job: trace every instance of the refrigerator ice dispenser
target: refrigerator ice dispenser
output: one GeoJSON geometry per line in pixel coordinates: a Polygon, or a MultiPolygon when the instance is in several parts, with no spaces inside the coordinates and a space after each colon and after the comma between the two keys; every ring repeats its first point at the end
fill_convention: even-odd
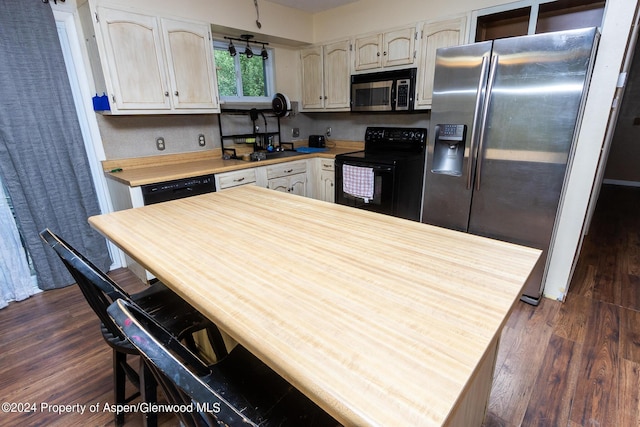
{"type": "Polygon", "coordinates": [[[435,129],[434,143],[434,155],[431,172],[438,174],[457,176],[461,176],[462,172],[464,156],[466,135],[466,125],[460,124],[438,124],[435,129]]]}

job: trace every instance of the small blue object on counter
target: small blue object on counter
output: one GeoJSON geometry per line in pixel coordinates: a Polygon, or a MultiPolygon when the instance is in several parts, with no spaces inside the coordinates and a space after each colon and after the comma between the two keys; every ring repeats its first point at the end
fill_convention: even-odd
{"type": "Polygon", "coordinates": [[[302,153],[314,153],[327,151],[327,148],[323,147],[324,148],[316,147],[297,147],[295,151],[302,153]]]}

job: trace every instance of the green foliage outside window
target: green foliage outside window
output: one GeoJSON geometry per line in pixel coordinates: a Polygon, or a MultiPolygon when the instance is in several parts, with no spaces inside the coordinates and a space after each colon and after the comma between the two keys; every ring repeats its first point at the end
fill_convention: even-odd
{"type": "Polygon", "coordinates": [[[234,57],[231,56],[228,51],[218,49],[214,49],[214,53],[217,75],[219,95],[222,96],[238,96],[237,89],[235,71],[235,62],[234,57]]]}
{"type": "Polygon", "coordinates": [[[245,97],[263,97],[267,96],[265,65],[263,60],[259,54],[249,58],[239,53],[235,57],[230,55],[227,49],[215,49],[214,51],[217,72],[218,86],[220,96],[245,97]]]}

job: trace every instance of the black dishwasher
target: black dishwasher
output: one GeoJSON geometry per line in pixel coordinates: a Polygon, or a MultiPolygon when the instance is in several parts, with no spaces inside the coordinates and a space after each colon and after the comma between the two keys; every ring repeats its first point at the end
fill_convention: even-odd
{"type": "Polygon", "coordinates": [[[162,202],[208,193],[215,191],[215,183],[213,175],[206,175],[202,176],[186,178],[158,183],[143,185],[141,187],[144,205],[149,205],[162,202]]]}

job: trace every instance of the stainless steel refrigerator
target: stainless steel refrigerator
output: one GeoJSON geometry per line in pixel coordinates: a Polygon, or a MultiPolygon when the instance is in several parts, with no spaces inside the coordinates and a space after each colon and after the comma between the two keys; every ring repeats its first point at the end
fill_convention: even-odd
{"type": "Polygon", "coordinates": [[[587,91],[598,38],[597,28],[584,29],[510,38],[442,49],[437,51],[422,208],[422,222],[541,249],[543,254],[524,289],[523,300],[536,305],[542,293],[542,285],[557,214],[587,91]]]}

